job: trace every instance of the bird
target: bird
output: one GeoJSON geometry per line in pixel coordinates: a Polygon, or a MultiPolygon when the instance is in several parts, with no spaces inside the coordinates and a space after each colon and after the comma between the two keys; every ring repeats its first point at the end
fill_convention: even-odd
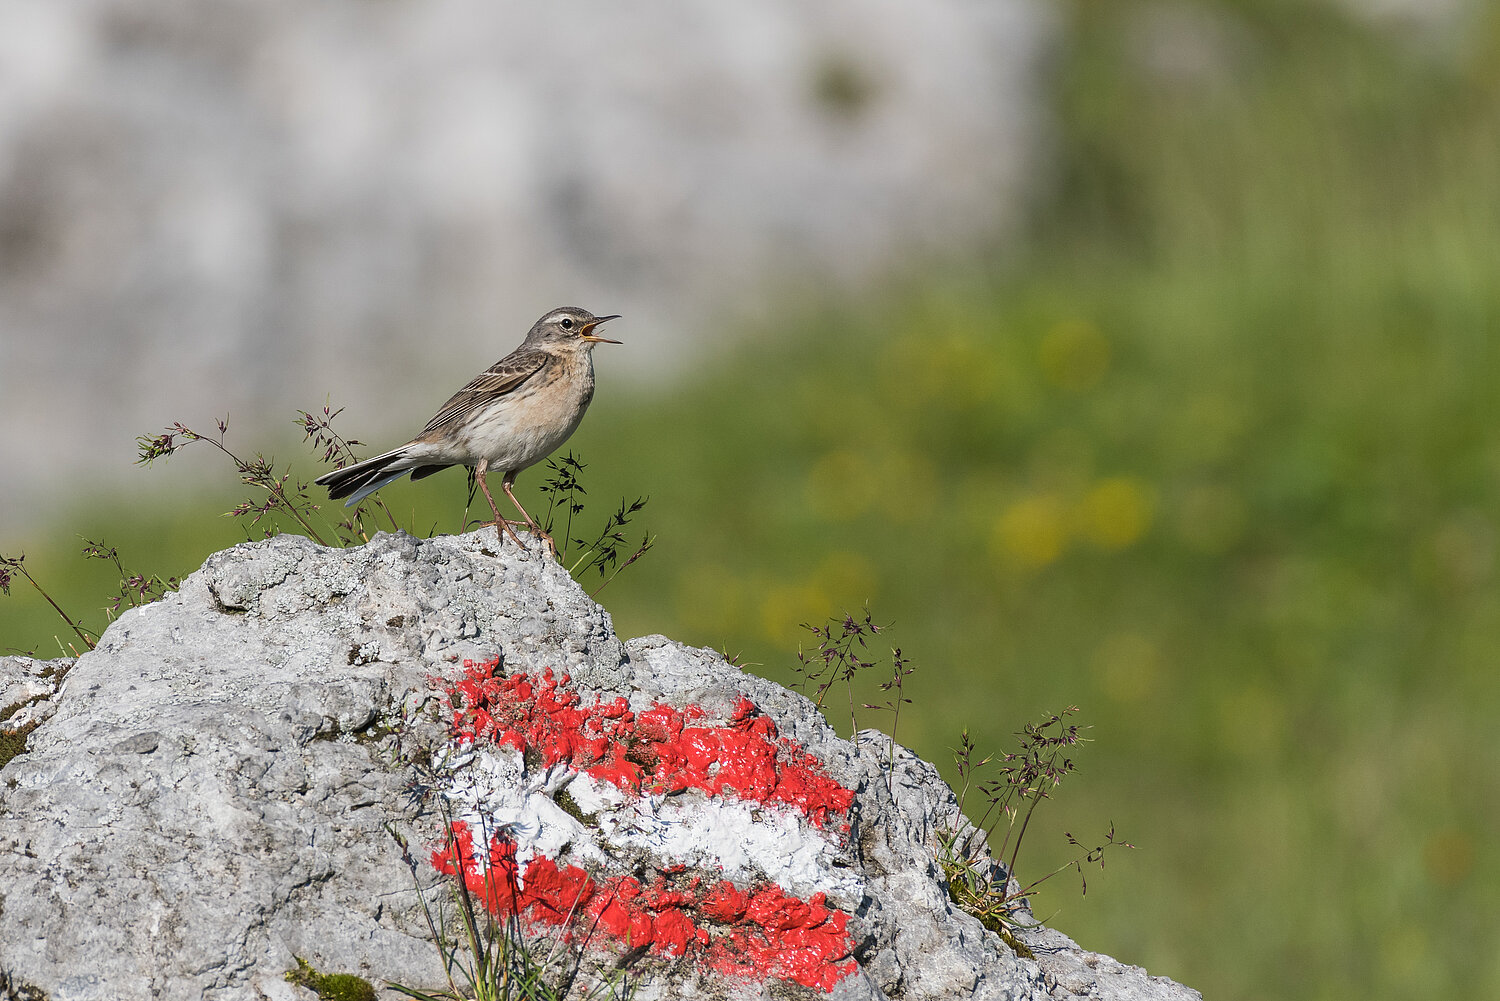
{"type": "Polygon", "coordinates": [[[557,552],[552,539],[525,510],[511,489],[518,474],[559,448],[576,430],[593,396],[595,384],[592,351],[597,343],[621,344],[594,332],[602,323],[619,318],[618,314],[598,317],[579,307],[565,306],[548,311],[531,327],[522,344],[455,393],[417,436],[395,449],[319,476],[314,483],[328,487],[330,500],[348,497],[345,507],[353,505],[409,473],[414,481],[455,465],[469,466],[494,515],[498,538],[503,545],[503,532],[522,545],[511,525],[502,515],[485,480],[489,472],[503,472],[502,489],[525,520],[524,524],[557,552]]]}

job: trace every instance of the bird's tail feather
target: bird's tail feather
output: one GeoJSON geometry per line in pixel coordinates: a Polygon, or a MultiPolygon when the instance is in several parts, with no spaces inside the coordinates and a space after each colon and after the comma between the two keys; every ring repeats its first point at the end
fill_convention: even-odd
{"type": "Polygon", "coordinates": [[[314,482],[328,488],[330,499],[348,498],[345,507],[354,506],[371,494],[407,474],[416,466],[422,466],[421,455],[413,455],[411,446],[403,446],[392,451],[319,476],[314,482]]]}
{"type": "Polygon", "coordinates": [[[408,470],[402,469],[371,480],[351,494],[345,502],[344,507],[351,507],[357,504],[370,495],[387,485],[405,476],[408,470]]]}

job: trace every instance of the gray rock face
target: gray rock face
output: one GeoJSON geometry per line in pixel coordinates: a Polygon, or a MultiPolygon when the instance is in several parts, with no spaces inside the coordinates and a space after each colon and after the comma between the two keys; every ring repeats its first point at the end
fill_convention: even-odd
{"type": "MultiPolygon", "coordinates": [[[[1038,0],[722,0],[718,2],[503,4],[458,0],[417,2],[222,0],[211,17],[183,0],[83,0],[0,6],[0,466],[0,503],[14,527],[21,501],[43,503],[60,489],[56,449],[92,455],[94,478],[126,480],[134,436],[181,418],[196,427],[224,413],[276,415],[276,424],[329,395],[360,413],[415,377],[443,395],[513,347],[538,315],[563,302],[629,317],[628,351],[611,363],[648,373],[719,337],[725,320],[798,282],[863,284],[909,264],[1005,241],[1033,187],[1048,6],[1038,0]],[[58,408],[48,387],[65,383],[95,405],[58,408]]],[[[391,414],[390,435],[427,413],[391,414]]]]}
{"type": "Polygon", "coordinates": [[[217,553],[165,600],[125,613],[50,691],[36,661],[0,657],[0,690],[38,721],[25,751],[0,770],[0,998],[34,986],[56,1001],[311,997],[283,978],[303,957],[317,970],[434,989],[446,983],[421,908],[442,906],[450,887],[428,859],[445,850],[444,815],[507,846],[520,877],[510,890],[537,935],[556,943],[563,930],[540,909],[551,872],[575,880],[570,913],[594,915],[583,943],[585,980],[624,962],[639,998],[1035,999],[1077,997],[1190,1001],[1197,992],[1082,950],[1057,931],[1028,933],[1037,960],[1020,959],[995,935],[950,904],[933,859],[935,831],[963,823],[935,769],[900,748],[888,771],[889,742],[872,731],[842,742],[805,698],[728,665],[716,654],[652,636],[622,643],[605,613],[540,549],[499,548],[488,531],[425,541],[383,534],[361,549],[329,550],[290,535],[217,553]],[[479,730],[469,741],[454,737],[463,720],[479,730]]]}
{"type": "Polygon", "coordinates": [[[44,661],[25,656],[0,657],[0,732],[16,733],[33,727],[48,719],[57,708],[54,699],[61,679],[74,662],[74,658],[62,658],[51,661],[44,661]]]}

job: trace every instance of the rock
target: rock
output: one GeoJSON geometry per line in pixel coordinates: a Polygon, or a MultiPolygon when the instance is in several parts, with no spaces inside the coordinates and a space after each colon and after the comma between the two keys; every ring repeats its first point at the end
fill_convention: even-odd
{"type": "Polygon", "coordinates": [[[0,658],[0,687],[39,710],[25,750],[0,771],[0,998],[38,989],[54,1001],[310,997],[286,978],[338,974],[432,990],[446,985],[422,909],[452,911],[448,871],[520,918],[549,950],[565,938],[582,948],[581,979],[627,975],[637,998],[1105,998],[1189,1001],[1197,992],[1091,953],[1050,929],[1022,935],[1037,959],[1024,959],[950,902],[933,859],[936,831],[965,824],[934,768],[872,731],[840,741],[807,699],[732,667],[718,655],[655,636],[621,642],[606,613],[537,546],[521,552],[484,532],[425,540],[384,534],[359,549],[331,550],[290,535],[218,552],[164,600],[124,613],[49,693],[42,675],[66,665],[0,658]]]}
{"type": "Polygon", "coordinates": [[[63,658],[52,661],[42,661],[26,656],[0,657],[0,768],[23,750],[29,734],[56,711],[54,699],[61,681],[73,662],[73,658],[63,658]]]}
{"type": "Polygon", "coordinates": [[[61,680],[74,662],[74,658],[62,658],[50,661],[39,660],[28,656],[0,656],[0,725],[10,732],[38,724],[51,716],[57,706],[53,701],[61,680]]]}

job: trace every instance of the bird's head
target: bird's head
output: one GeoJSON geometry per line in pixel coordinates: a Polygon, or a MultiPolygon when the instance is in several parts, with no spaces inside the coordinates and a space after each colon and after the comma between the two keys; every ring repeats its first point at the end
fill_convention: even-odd
{"type": "Polygon", "coordinates": [[[579,307],[560,307],[549,312],[537,321],[526,338],[528,343],[576,348],[591,348],[594,343],[608,343],[617,344],[622,342],[599,336],[595,332],[597,327],[607,321],[618,318],[618,314],[598,317],[579,307]]]}

